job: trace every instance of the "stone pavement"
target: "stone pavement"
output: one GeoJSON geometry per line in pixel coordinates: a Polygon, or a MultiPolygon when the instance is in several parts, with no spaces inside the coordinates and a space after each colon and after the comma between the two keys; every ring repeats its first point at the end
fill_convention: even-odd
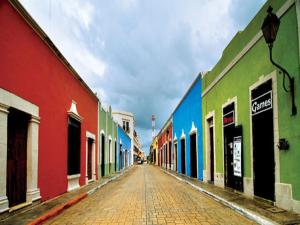
{"type": "Polygon", "coordinates": [[[28,208],[21,209],[18,211],[9,214],[7,218],[4,217],[0,219],[0,225],[22,225],[34,223],[41,218],[49,216],[49,212],[55,215],[58,210],[62,211],[59,209],[68,207],[73,204],[77,201],[87,196],[89,193],[94,191],[99,188],[121,175],[119,172],[110,176],[101,179],[74,191],[65,193],[55,198],[36,205],[32,206],[28,208]]]}
{"type": "Polygon", "coordinates": [[[177,179],[182,181],[194,187],[195,189],[208,195],[239,212],[244,215],[262,224],[280,224],[291,225],[300,224],[300,215],[292,212],[284,210],[273,205],[269,202],[254,198],[255,199],[248,198],[241,193],[225,188],[223,188],[191,178],[173,171],[162,169],[160,169],[164,172],[173,176],[177,179]]]}
{"type": "Polygon", "coordinates": [[[96,192],[49,221],[45,224],[129,224],[226,224],[256,224],[229,208],[217,202],[208,196],[197,191],[187,184],[183,183],[164,173],[157,167],[146,165],[137,165],[122,177],[111,182],[96,192]]]}

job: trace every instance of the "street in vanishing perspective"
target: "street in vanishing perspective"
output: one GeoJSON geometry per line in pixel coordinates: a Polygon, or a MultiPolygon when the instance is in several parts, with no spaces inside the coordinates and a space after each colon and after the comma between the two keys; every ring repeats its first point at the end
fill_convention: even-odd
{"type": "Polygon", "coordinates": [[[72,207],[66,210],[61,214],[45,223],[48,224],[94,224],[151,224],[228,224],[256,224],[229,208],[219,203],[207,196],[195,190],[190,186],[181,182],[165,173],[157,167],[145,164],[133,167],[129,172],[119,179],[112,182],[72,207]]]}
{"type": "Polygon", "coordinates": [[[163,0],[97,0],[0,0],[0,225],[79,224],[262,224],[300,224],[300,0],[163,0]]]}

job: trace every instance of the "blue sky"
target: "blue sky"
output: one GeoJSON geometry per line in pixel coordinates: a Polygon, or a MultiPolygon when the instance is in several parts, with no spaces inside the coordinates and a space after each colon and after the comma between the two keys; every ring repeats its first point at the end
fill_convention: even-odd
{"type": "Polygon", "coordinates": [[[136,119],[136,129],[140,137],[144,150],[148,151],[151,140],[151,115],[156,114],[156,133],[158,131],[174,109],[189,86],[199,72],[209,70],[215,65],[222,54],[223,50],[235,34],[246,26],[265,2],[265,0],[191,0],[187,1],[173,0],[112,0],[108,1],[100,0],[20,0],[23,5],[44,30],[72,65],[86,82],[97,94],[105,105],[111,105],[113,109],[134,112],[136,119]]]}

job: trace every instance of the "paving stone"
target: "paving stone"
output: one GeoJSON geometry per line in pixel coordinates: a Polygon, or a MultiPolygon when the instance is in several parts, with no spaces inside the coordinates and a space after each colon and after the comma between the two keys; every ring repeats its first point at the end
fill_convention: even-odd
{"type": "Polygon", "coordinates": [[[164,173],[157,167],[148,165],[138,165],[121,178],[110,183],[77,204],[66,210],[61,214],[45,223],[48,224],[104,224],[177,224],[256,224],[225,206],[217,202],[187,185],[171,177],[164,173]]]}

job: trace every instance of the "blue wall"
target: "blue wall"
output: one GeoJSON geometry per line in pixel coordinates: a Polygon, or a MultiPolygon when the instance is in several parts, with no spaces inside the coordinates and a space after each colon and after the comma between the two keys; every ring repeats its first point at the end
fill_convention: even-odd
{"type": "MultiPolygon", "coordinates": [[[[131,163],[130,157],[131,155],[131,151],[130,153],[131,147],[131,140],[130,138],[123,129],[119,126],[118,127],[118,132],[117,145],[118,155],[117,153],[118,160],[117,158],[119,165],[119,169],[123,169],[121,168],[120,155],[120,143],[122,143],[122,149],[121,149],[123,153],[123,157],[125,157],[125,151],[127,150],[129,166],[131,163]]],[[[124,168],[124,165],[123,166],[124,168]]]]}
{"type": "Polygon", "coordinates": [[[202,111],[201,88],[201,75],[199,75],[191,88],[173,114],[173,140],[176,134],[177,140],[177,150],[178,148],[177,155],[177,168],[179,173],[183,172],[182,171],[181,164],[181,149],[180,138],[182,134],[182,129],[185,135],[186,141],[186,174],[191,177],[190,158],[190,133],[192,126],[192,122],[194,122],[194,125],[197,130],[197,142],[198,150],[197,154],[198,160],[198,171],[197,175],[198,179],[203,180],[203,155],[202,132],[202,111]]]}

